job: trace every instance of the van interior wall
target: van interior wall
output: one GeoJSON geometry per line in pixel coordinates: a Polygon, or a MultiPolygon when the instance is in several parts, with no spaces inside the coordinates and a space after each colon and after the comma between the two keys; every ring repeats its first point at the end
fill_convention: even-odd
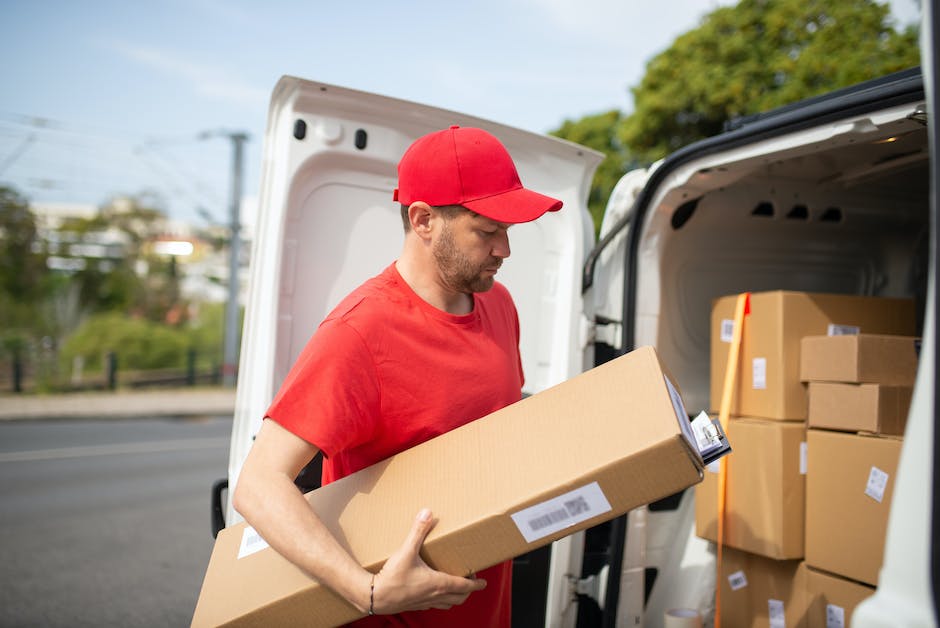
{"type": "Polygon", "coordinates": [[[714,298],[746,291],[785,290],[916,298],[920,330],[926,290],[928,207],[928,187],[925,161],[885,177],[860,178],[850,184],[820,182],[825,173],[809,167],[804,178],[771,177],[765,168],[704,194],[690,216],[677,227],[670,219],[678,203],[670,203],[668,195],[646,225],[661,238],[658,281],[659,313],[654,339],[640,339],[639,345],[654,342],[679,381],[691,412],[708,408],[709,380],[709,317],[714,298]]]}

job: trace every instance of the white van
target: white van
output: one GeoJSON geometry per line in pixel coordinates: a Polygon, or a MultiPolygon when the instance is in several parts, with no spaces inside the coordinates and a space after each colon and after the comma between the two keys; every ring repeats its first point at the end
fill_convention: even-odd
{"type": "MultiPolygon", "coordinates": [[[[215,529],[241,519],[221,498],[225,486],[234,486],[266,407],[315,327],[344,294],[394,260],[401,248],[399,209],[392,199],[398,158],[416,137],[453,124],[482,127],[499,136],[514,157],[525,186],[564,200],[564,210],[512,229],[513,254],[499,274],[516,299],[522,326],[521,346],[527,394],[535,393],[638,345],[653,345],[679,382],[687,409],[694,415],[709,406],[709,313],[715,297],[746,291],[781,289],[915,298],[925,341],[914,403],[903,450],[879,594],[857,611],[855,625],[933,625],[930,555],[937,529],[932,521],[934,336],[931,182],[934,165],[929,154],[928,100],[920,70],[914,69],[740,121],[723,134],[682,149],[647,170],[626,173],[611,196],[598,242],[585,206],[590,180],[601,156],[587,148],[450,111],[290,77],[280,80],[273,95],[265,140],[260,207],[242,346],[228,477],[214,487],[215,529]]],[[[515,560],[513,625],[524,626],[660,626],[666,608],[695,608],[709,620],[715,583],[713,545],[694,536],[694,491],[689,490],[515,560]]],[[[315,462],[297,481],[304,489],[317,486],[318,472],[315,462]]]]}

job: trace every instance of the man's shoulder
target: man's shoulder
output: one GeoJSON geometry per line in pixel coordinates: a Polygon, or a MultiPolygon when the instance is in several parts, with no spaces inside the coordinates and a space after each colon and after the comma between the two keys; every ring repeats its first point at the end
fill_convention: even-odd
{"type": "Polygon", "coordinates": [[[400,300],[400,291],[396,284],[394,273],[390,272],[390,267],[379,274],[366,280],[342,299],[325,320],[346,320],[355,317],[380,315],[388,310],[389,306],[400,300]]]}

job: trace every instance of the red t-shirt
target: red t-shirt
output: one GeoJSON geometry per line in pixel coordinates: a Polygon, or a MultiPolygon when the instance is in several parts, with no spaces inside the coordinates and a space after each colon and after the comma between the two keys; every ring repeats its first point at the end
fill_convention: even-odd
{"type": "MultiPolygon", "coordinates": [[[[519,400],[523,383],[517,313],[507,289],[497,282],[488,292],[474,294],[474,311],[465,315],[451,315],[430,305],[413,292],[393,264],[349,294],[321,324],[296,361],[265,415],[324,451],[323,484],[331,482],[519,400]]],[[[480,572],[478,576],[488,581],[485,590],[471,594],[467,602],[448,611],[430,611],[364,618],[357,626],[447,626],[451,628],[510,625],[511,561],[480,572]]]]}

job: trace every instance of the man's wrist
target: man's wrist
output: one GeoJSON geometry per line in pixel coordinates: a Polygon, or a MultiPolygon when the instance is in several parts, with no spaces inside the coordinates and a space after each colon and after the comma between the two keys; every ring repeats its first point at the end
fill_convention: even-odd
{"type": "Polygon", "coordinates": [[[368,614],[369,616],[375,615],[374,604],[374,598],[375,584],[376,574],[372,574],[370,581],[369,603],[368,614]]]}

